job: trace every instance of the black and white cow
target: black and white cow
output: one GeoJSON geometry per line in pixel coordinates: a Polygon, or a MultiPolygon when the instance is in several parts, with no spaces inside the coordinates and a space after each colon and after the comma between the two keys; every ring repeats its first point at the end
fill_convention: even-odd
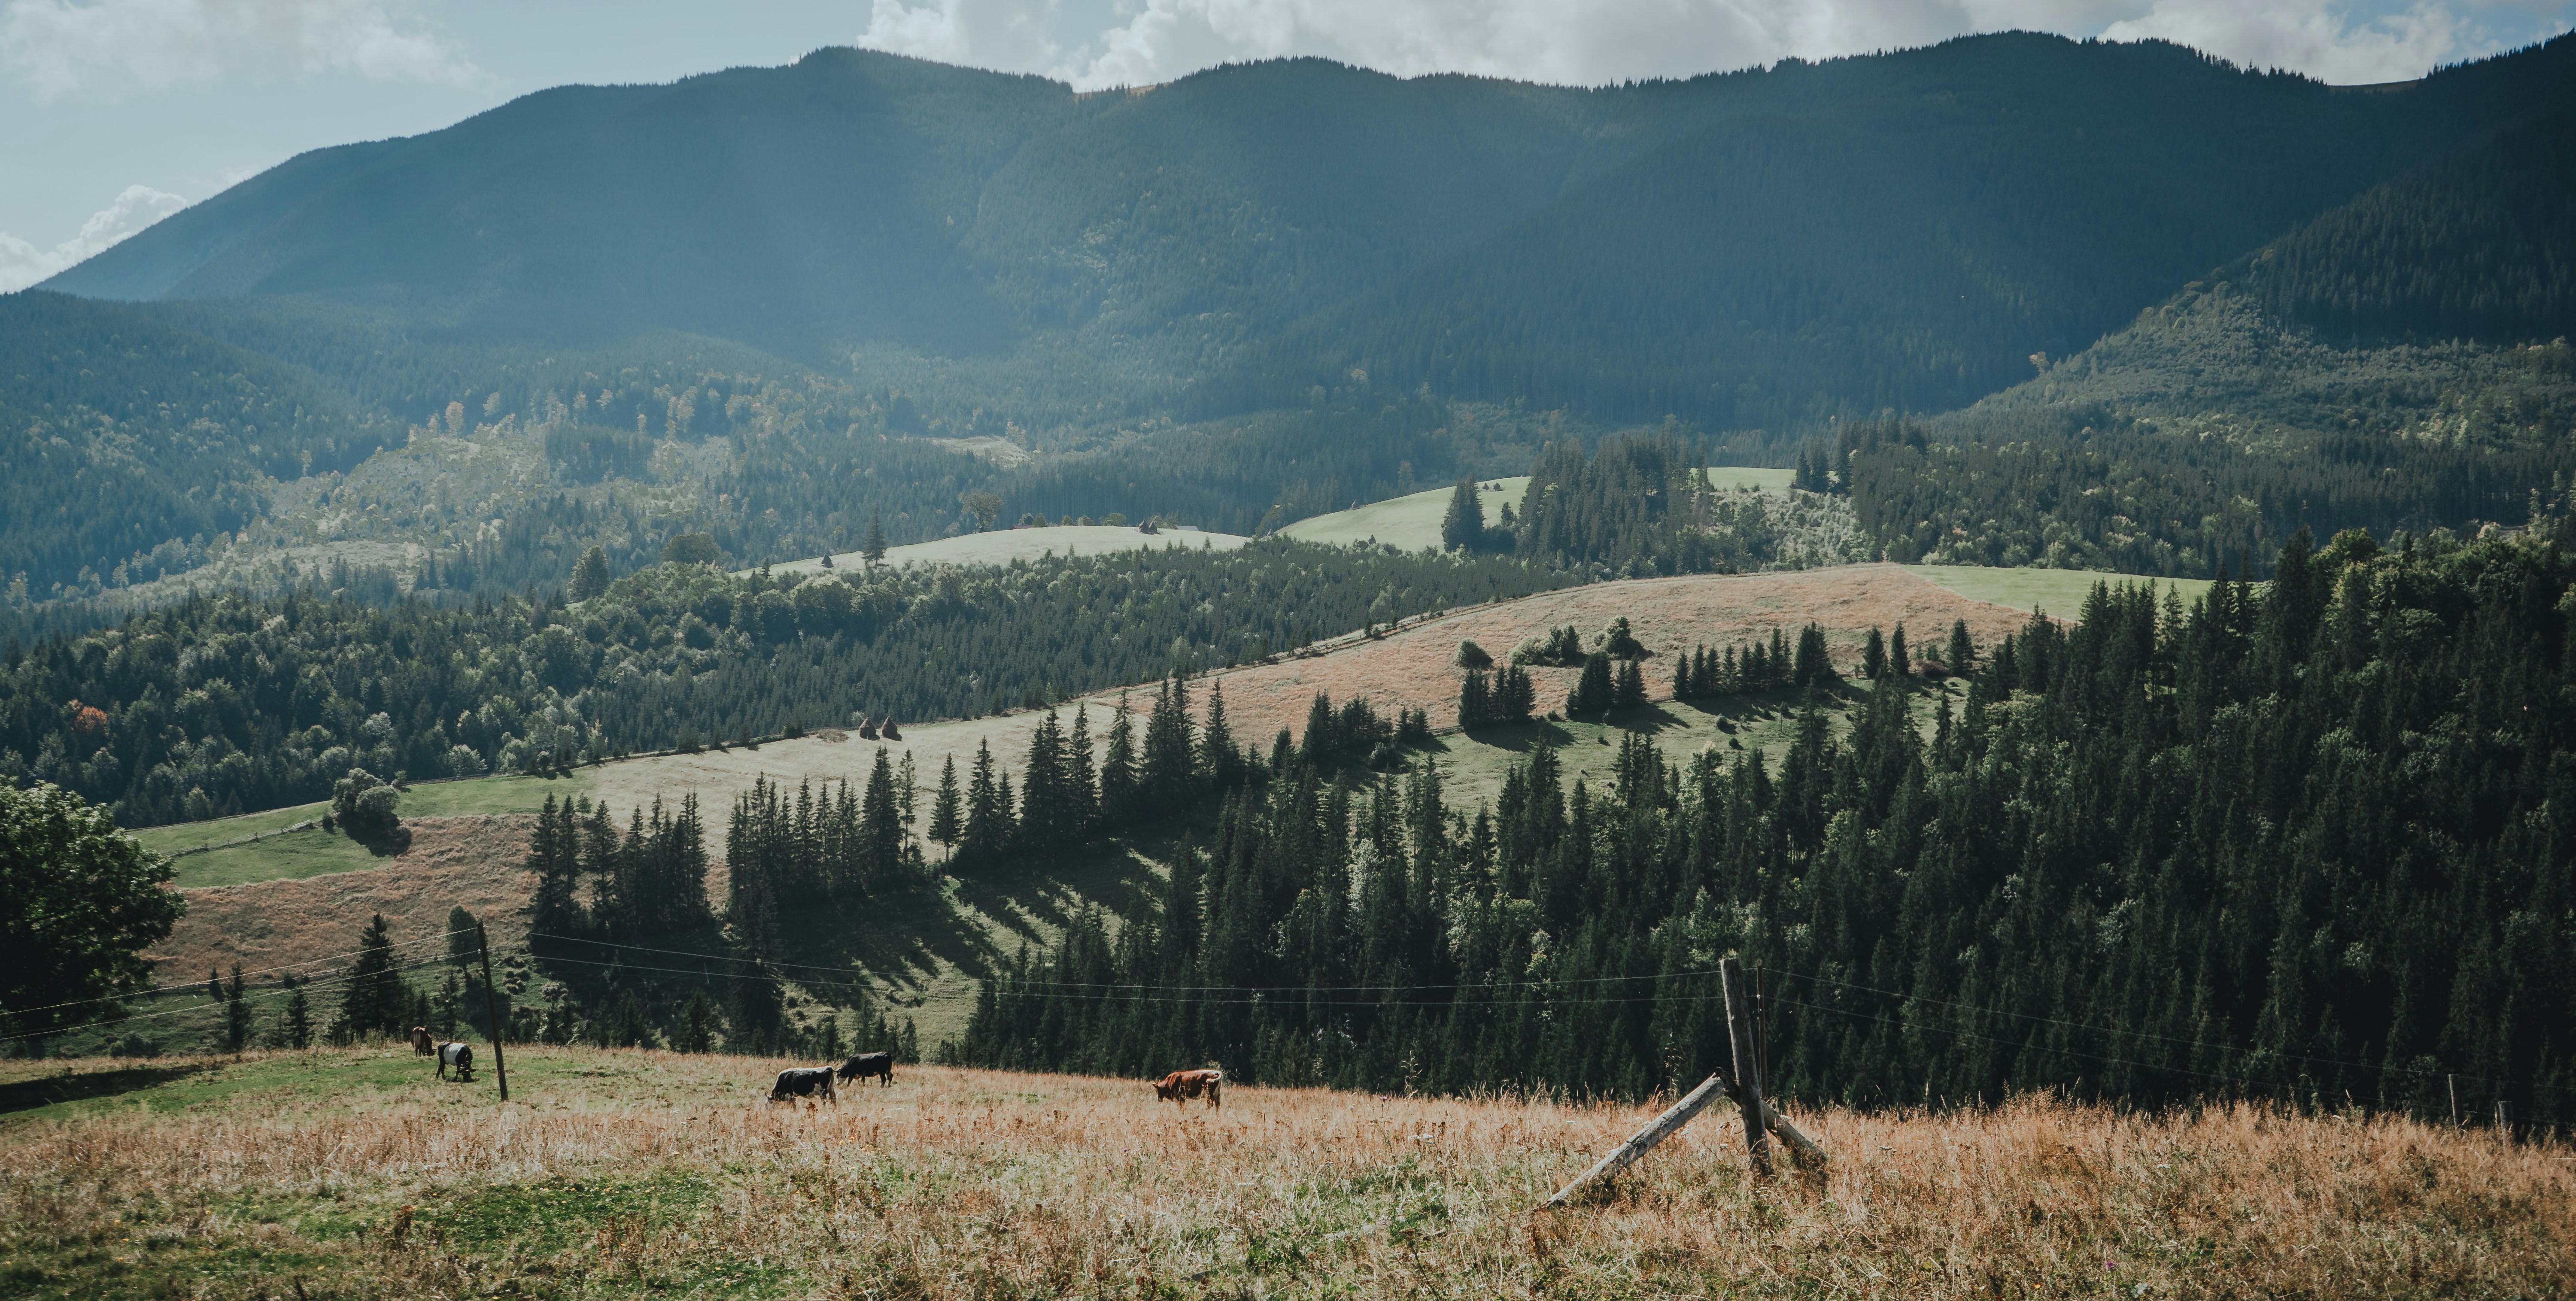
{"type": "Polygon", "coordinates": [[[457,1041],[451,1041],[436,1045],[437,1077],[444,1080],[450,1068],[455,1070],[460,1081],[471,1080],[473,1066],[473,1053],[469,1044],[457,1041]]]}
{"type": "Polygon", "coordinates": [[[871,1076],[882,1076],[881,1087],[891,1085],[893,1058],[891,1052],[871,1052],[852,1056],[839,1067],[836,1073],[838,1081],[852,1083],[871,1076]]]}
{"type": "Polygon", "coordinates": [[[768,1100],[773,1103],[818,1095],[824,1100],[838,1105],[834,1087],[834,1070],[829,1067],[789,1068],[780,1072],[768,1100]]]}

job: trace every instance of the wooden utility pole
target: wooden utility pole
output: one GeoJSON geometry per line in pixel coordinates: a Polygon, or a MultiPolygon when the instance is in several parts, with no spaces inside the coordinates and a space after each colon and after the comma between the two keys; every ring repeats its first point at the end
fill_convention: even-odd
{"type": "Polygon", "coordinates": [[[501,1101],[507,1102],[509,1097],[502,1045],[504,1029],[499,1020],[489,957],[488,935],[484,924],[478,920],[476,926],[482,973],[484,979],[488,1037],[493,1051],[494,1063],[501,1101]]]}
{"type": "Polygon", "coordinates": [[[1728,1013],[1736,1089],[1752,1172],[1757,1179],[1768,1179],[1772,1173],[1768,1135],[1768,1112],[1762,1096],[1757,1044],[1752,1030],[1749,994],[1739,960],[1730,956],[1721,963],[1721,983],[1728,1013]]]}

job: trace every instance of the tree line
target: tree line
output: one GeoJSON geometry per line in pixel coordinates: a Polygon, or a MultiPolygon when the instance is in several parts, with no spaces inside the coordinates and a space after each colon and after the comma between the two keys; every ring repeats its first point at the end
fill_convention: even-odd
{"type": "Polygon", "coordinates": [[[2317,552],[2294,537],[2263,586],[2228,582],[2188,607],[2140,588],[2097,586],[2072,625],[2040,619],[1993,646],[1948,648],[1967,689],[1929,694],[1886,661],[1840,737],[1812,689],[1785,753],[1669,759],[1632,734],[1604,787],[1569,781],[1545,746],[1516,767],[1491,807],[1452,808],[1432,768],[1360,777],[1293,761],[1229,792],[1201,848],[1178,855],[1158,907],[1119,923],[1092,913],[988,982],[952,1058],[986,1065],[1135,1074],[1211,1060],[1252,1081],[1449,1092],[1491,1088],[1635,1097],[1696,1080],[1724,1058],[1728,1041],[1712,968],[1732,954],[1765,971],[1774,1089],[1874,1106],[1960,1104],[2040,1087],[2146,1105],[2224,1095],[2446,1114],[2453,1075],[2464,1109],[2506,1099],[2533,1125],[2576,1117],[2576,905],[2566,678],[2576,664],[2565,608],[2576,567],[2553,543],[2402,537],[2383,547],[2356,532],[2317,552]]]}

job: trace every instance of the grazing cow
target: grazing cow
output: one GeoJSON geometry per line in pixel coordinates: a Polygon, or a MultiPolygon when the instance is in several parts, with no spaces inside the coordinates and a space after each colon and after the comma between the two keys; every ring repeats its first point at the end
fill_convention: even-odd
{"type": "Polygon", "coordinates": [[[1204,1093],[1212,1110],[1221,1107],[1222,1071],[1214,1069],[1175,1071],[1153,1084],[1158,1100],[1166,1100],[1181,1104],[1204,1093]]]}
{"type": "Polygon", "coordinates": [[[780,1072],[768,1100],[773,1103],[818,1095],[824,1100],[837,1104],[833,1069],[829,1067],[789,1068],[780,1072]]]}
{"type": "Polygon", "coordinates": [[[870,1076],[882,1076],[881,1087],[891,1086],[893,1059],[890,1052],[871,1052],[852,1056],[839,1067],[836,1073],[837,1079],[844,1083],[852,1083],[870,1076]]]}
{"type": "Polygon", "coordinates": [[[417,1055],[433,1055],[436,1045],[426,1027],[414,1026],[410,1033],[410,1041],[417,1055]]]}
{"type": "Polygon", "coordinates": [[[470,1045],[463,1042],[451,1041],[436,1046],[436,1055],[438,1063],[437,1077],[444,1080],[450,1067],[454,1068],[460,1081],[470,1080],[473,1068],[473,1053],[470,1045]]]}

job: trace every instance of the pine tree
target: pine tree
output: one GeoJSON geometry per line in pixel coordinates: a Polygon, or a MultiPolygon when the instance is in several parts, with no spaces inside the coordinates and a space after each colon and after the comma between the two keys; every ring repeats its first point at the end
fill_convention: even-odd
{"type": "Polygon", "coordinates": [[[1901,620],[1896,626],[1890,638],[1889,651],[1890,671],[1898,678],[1912,677],[1913,667],[1907,645],[1904,627],[1901,620]]]}
{"type": "Polygon", "coordinates": [[[1620,666],[1614,676],[1613,707],[1619,709],[1640,708],[1647,703],[1648,693],[1639,660],[1629,659],[1619,661],[1620,666]]]}
{"type": "Polygon", "coordinates": [[[694,991],[683,1009],[678,1030],[672,1037],[671,1046],[676,1052],[704,1054],[713,1051],[716,1039],[717,1015],[715,1005],[702,988],[694,991]]]}
{"type": "Polygon", "coordinates": [[[395,962],[388,926],[380,913],[375,915],[361,937],[359,954],[344,992],[339,1024],[342,1031],[355,1037],[374,1032],[402,1033],[412,1000],[395,962]]]}
{"type": "Polygon", "coordinates": [[[246,1000],[246,986],[241,965],[234,963],[231,979],[226,989],[225,1050],[236,1053],[243,1051],[249,1043],[252,1025],[252,1012],[246,1000]]]}
{"type": "Polygon", "coordinates": [[[879,514],[872,511],[870,524],[860,552],[865,566],[870,569],[883,561],[888,549],[879,514]]]}
{"type": "Polygon", "coordinates": [[[1153,808],[1170,808],[1189,798],[1196,787],[1192,731],[1189,719],[1186,680],[1166,679],[1146,723],[1140,792],[1153,808]]]}
{"type": "Polygon", "coordinates": [[[1802,629],[1798,640],[1790,685],[1801,688],[1830,684],[1835,678],[1821,626],[1811,622],[1802,629]]]}
{"type": "Polygon", "coordinates": [[[1232,786],[1239,777],[1242,759],[1235,746],[1226,720],[1221,681],[1212,685],[1199,740],[1198,767],[1215,787],[1221,790],[1232,786]]]}
{"type": "Polygon", "coordinates": [[[978,861],[1000,853],[1012,840],[1016,828],[1009,807],[1008,777],[998,773],[987,742],[980,742],[966,793],[966,816],[962,841],[967,854],[978,861]]]}
{"type": "Polygon", "coordinates": [[[557,936],[578,936],[588,923],[579,899],[579,831],[569,799],[559,806],[552,794],[548,794],[532,832],[526,865],[537,881],[531,901],[531,926],[534,931],[557,936]]]}
{"type": "Polygon", "coordinates": [[[1687,700],[1693,698],[1699,693],[1693,677],[1696,652],[1676,654],[1672,693],[1676,700],[1687,700]]]}
{"type": "Polygon", "coordinates": [[[1087,720],[1087,705],[1079,704],[1066,742],[1063,787],[1072,833],[1076,838],[1087,841],[1095,834],[1099,820],[1099,790],[1091,738],[1087,720]]]}
{"type": "Polygon", "coordinates": [[[285,1047],[300,1050],[312,1046],[313,1030],[309,1001],[304,990],[298,986],[290,995],[277,1035],[285,1047]]]}
{"type": "Polygon", "coordinates": [[[1616,691],[1609,655],[1596,652],[1587,657],[1575,686],[1569,696],[1566,708],[1569,715],[1592,716],[1607,712],[1614,705],[1616,691]]]}
{"type": "Polygon", "coordinates": [[[1484,544],[1485,524],[1476,485],[1471,480],[1461,479],[1456,484],[1442,523],[1442,545],[1444,550],[1478,551],[1484,544]]]}
{"type": "Polygon", "coordinates": [[[1516,664],[1507,664],[1498,672],[1494,695],[1494,710],[1497,721],[1508,724],[1526,723],[1530,720],[1536,703],[1534,683],[1526,669],[1516,664]]]}
{"type": "Polygon", "coordinates": [[[961,796],[953,755],[945,759],[940,785],[935,795],[927,832],[928,838],[943,847],[943,862],[952,856],[962,836],[961,811],[961,796]]]}
{"type": "Polygon", "coordinates": [[[1135,815],[1138,781],[1133,715],[1126,694],[1121,693],[1107,737],[1099,774],[1101,819],[1113,827],[1125,826],[1135,815]]]}
{"type": "Polygon", "coordinates": [[[1487,673],[1480,669],[1471,669],[1464,676],[1458,708],[1458,724],[1463,729],[1471,731],[1488,725],[1492,719],[1493,707],[1487,673]]]}
{"type": "Polygon", "coordinates": [[[594,546],[583,552],[570,578],[570,593],[574,601],[588,601],[605,593],[611,581],[606,557],[602,548],[594,546]]]}
{"type": "Polygon", "coordinates": [[[1862,658],[1862,675],[1864,680],[1875,682],[1885,677],[1888,667],[1888,658],[1885,640],[1880,629],[1872,627],[1867,634],[1864,644],[1862,658]]]}
{"type": "Polygon", "coordinates": [[[861,842],[859,857],[871,886],[899,880],[904,832],[898,808],[893,772],[886,749],[878,748],[861,803],[859,834],[861,842]]]}
{"type": "Polygon", "coordinates": [[[1974,671],[1976,655],[1973,642],[1966,622],[1962,618],[1954,621],[1948,640],[1948,668],[1952,673],[1964,676],[1974,671]]]}

